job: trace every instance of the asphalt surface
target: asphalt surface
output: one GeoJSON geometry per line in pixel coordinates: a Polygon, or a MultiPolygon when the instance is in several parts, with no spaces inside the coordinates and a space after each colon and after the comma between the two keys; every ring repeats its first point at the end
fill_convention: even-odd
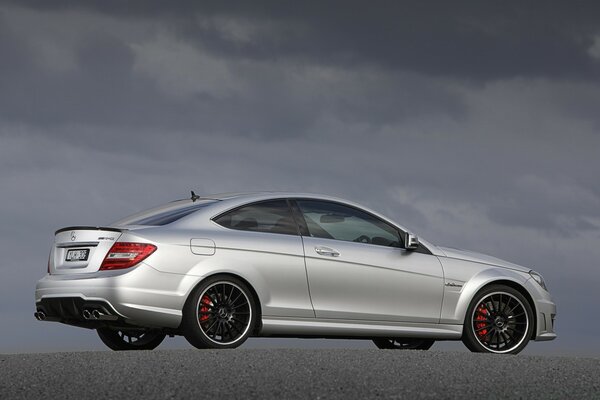
{"type": "Polygon", "coordinates": [[[95,352],[0,355],[0,399],[17,399],[49,398],[56,399],[117,398],[121,399],[210,398],[240,399],[245,398],[274,399],[308,398],[315,399],[390,398],[414,398],[533,399],[600,398],[600,359],[584,358],[516,356],[503,356],[450,352],[429,351],[288,349],[239,349],[235,350],[187,350],[120,352],[95,352]]]}

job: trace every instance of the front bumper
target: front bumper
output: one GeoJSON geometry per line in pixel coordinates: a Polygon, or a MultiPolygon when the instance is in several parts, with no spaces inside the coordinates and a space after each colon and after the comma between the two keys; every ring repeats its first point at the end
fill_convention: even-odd
{"type": "Polygon", "coordinates": [[[537,329],[536,336],[534,340],[539,341],[546,341],[555,339],[557,336],[554,330],[555,319],[556,315],[556,306],[553,302],[549,301],[536,301],[537,317],[537,329]]]}
{"type": "Polygon", "coordinates": [[[553,302],[549,293],[541,287],[532,278],[526,282],[527,289],[533,298],[536,312],[536,331],[533,338],[536,341],[546,341],[555,339],[557,336],[554,329],[555,321],[557,310],[555,303],[553,302]]]}
{"type": "Polygon", "coordinates": [[[181,322],[182,310],[189,293],[196,283],[198,278],[178,274],[162,273],[143,263],[136,267],[121,271],[104,271],[87,274],[47,275],[37,282],[35,294],[36,310],[45,312],[47,320],[80,326],[85,326],[94,321],[87,320],[81,315],[84,309],[97,307],[104,308],[121,323],[146,327],[165,328],[178,328],[181,322]]]}

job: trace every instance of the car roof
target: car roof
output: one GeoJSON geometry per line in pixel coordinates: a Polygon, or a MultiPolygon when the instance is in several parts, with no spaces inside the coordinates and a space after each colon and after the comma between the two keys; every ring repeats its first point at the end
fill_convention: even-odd
{"type": "Polygon", "coordinates": [[[395,225],[404,230],[406,229],[391,219],[361,204],[350,201],[345,199],[327,195],[301,192],[269,191],[253,192],[230,193],[201,196],[200,199],[213,200],[218,200],[217,204],[213,204],[211,208],[219,213],[226,211],[245,204],[267,200],[289,198],[323,200],[337,202],[363,210],[368,212],[395,225]]]}
{"type": "Polygon", "coordinates": [[[253,192],[232,192],[212,194],[203,196],[200,196],[200,199],[225,200],[235,199],[242,200],[248,200],[248,201],[265,199],[276,198],[310,198],[339,201],[346,203],[351,203],[347,200],[327,195],[311,193],[299,192],[277,191],[257,191],[253,192]]]}

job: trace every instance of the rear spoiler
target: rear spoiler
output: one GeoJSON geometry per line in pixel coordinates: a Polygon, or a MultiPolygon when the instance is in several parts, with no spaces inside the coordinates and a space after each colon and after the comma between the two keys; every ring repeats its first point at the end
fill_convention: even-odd
{"type": "Polygon", "coordinates": [[[107,231],[118,232],[122,232],[127,229],[121,229],[109,227],[105,227],[83,226],[71,226],[69,227],[65,227],[60,229],[55,232],[55,235],[59,233],[67,231],[84,230],[98,230],[107,231]]]}

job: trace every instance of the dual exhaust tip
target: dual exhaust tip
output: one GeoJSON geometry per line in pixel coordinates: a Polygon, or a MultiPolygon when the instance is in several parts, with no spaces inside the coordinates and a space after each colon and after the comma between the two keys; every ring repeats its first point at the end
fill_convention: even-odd
{"type": "MultiPolygon", "coordinates": [[[[117,318],[117,317],[107,314],[97,309],[92,310],[84,309],[82,315],[85,320],[113,320],[117,318]]],[[[42,311],[34,311],[34,316],[38,321],[42,321],[46,320],[46,314],[42,311]]]]}
{"type": "Polygon", "coordinates": [[[38,312],[34,312],[34,317],[39,321],[44,321],[46,318],[46,314],[42,311],[36,311],[38,312]]]}
{"type": "Polygon", "coordinates": [[[104,313],[97,309],[95,309],[91,311],[87,309],[84,309],[82,313],[83,318],[87,320],[96,320],[113,319],[113,317],[104,313]]]}

